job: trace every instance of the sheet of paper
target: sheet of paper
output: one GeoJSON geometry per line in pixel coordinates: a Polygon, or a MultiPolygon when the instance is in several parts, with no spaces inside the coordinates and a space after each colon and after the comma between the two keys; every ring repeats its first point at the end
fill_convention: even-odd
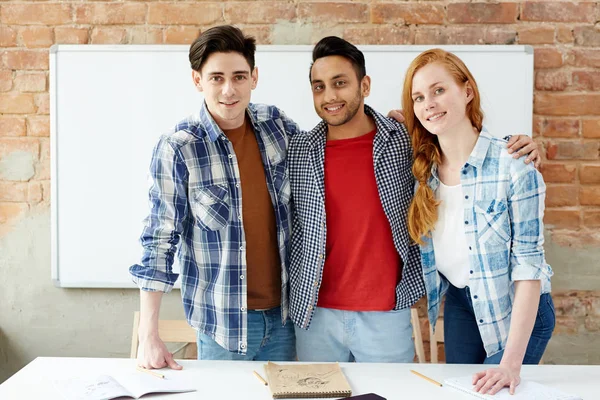
{"type": "Polygon", "coordinates": [[[131,396],[131,394],[113,378],[109,376],[104,375],[100,376],[81,378],[72,378],[63,380],[55,381],[54,385],[57,391],[67,400],[106,400],[123,396],[131,396]]]}
{"type": "Polygon", "coordinates": [[[189,383],[189,374],[186,380],[184,372],[175,371],[167,375],[162,379],[147,373],[137,371],[127,374],[120,374],[115,376],[116,380],[126,387],[135,398],[138,398],[145,394],[152,393],[173,393],[195,391],[196,389],[189,383]]]}
{"type": "Polygon", "coordinates": [[[522,380],[515,390],[515,395],[510,395],[508,388],[503,388],[493,396],[480,394],[473,391],[473,386],[471,383],[472,376],[466,376],[464,377],[448,379],[444,382],[446,384],[468,392],[480,398],[495,400],[582,400],[578,396],[567,394],[548,386],[532,381],[522,380]]]}

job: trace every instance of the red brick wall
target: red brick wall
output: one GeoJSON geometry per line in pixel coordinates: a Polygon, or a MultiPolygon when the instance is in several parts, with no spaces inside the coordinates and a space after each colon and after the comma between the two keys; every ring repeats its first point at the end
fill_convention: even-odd
{"type": "MultiPolygon", "coordinates": [[[[310,44],[327,34],[338,34],[357,44],[530,44],[535,50],[534,138],[541,145],[544,161],[542,170],[548,186],[546,221],[553,242],[567,247],[600,248],[600,103],[600,6],[597,2],[535,1],[510,2],[422,1],[349,0],[230,1],[49,1],[1,1],[0,6],[0,174],[11,168],[21,168],[17,175],[0,175],[0,235],[10,234],[10,226],[28,213],[32,207],[49,207],[49,132],[48,47],[55,43],[190,43],[202,29],[222,23],[234,23],[257,38],[260,44],[285,43],[310,44]],[[280,32],[292,32],[285,38],[280,32]]],[[[598,332],[599,292],[556,293],[561,333],[598,332]]]]}
{"type": "Polygon", "coordinates": [[[282,42],[274,33],[279,24],[296,24],[299,30],[333,31],[358,44],[532,44],[535,49],[535,67],[534,134],[544,150],[545,163],[542,169],[548,185],[548,195],[546,224],[567,242],[584,238],[588,244],[600,247],[600,237],[587,234],[600,227],[600,173],[599,153],[600,123],[600,31],[594,24],[600,19],[600,6],[595,2],[529,2],[471,3],[451,1],[427,1],[417,2],[366,0],[329,2],[296,0],[292,1],[187,1],[165,2],[149,1],[99,2],[1,2],[0,8],[0,157],[15,151],[30,152],[35,162],[35,174],[26,182],[0,181],[0,222],[19,215],[31,205],[48,198],[49,161],[48,152],[48,47],[55,43],[190,43],[201,29],[220,23],[236,23],[264,44],[282,42]],[[565,231],[577,231],[577,235],[559,235],[565,231]]]}

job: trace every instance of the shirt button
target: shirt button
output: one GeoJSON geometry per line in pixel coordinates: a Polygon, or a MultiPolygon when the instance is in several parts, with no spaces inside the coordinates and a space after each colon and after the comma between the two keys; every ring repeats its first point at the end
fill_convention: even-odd
{"type": "Polygon", "coordinates": [[[240,275],[240,279],[242,280],[246,277],[244,275],[240,275]]]}
{"type": "Polygon", "coordinates": [[[228,139],[224,136],[221,136],[222,141],[223,140],[224,140],[228,139]]]}
{"type": "Polygon", "coordinates": [[[246,344],[245,343],[241,343],[240,346],[241,349],[246,349],[246,344]]]}
{"type": "Polygon", "coordinates": [[[237,188],[241,187],[240,186],[239,182],[238,184],[237,182],[235,186],[237,187],[235,188],[237,188]]]}
{"type": "Polygon", "coordinates": [[[242,245],[239,249],[241,250],[239,251],[243,251],[244,249],[244,248],[242,245]]]}
{"type": "Polygon", "coordinates": [[[232,156],[234,155],[230,154],[229,153],[228,158],[232,159],[234,157],[232,156]]]}
{"type": "Polygon", "coordinates": [[[323,255],[321,254],[319,254],[318,258],[321,259],[323,259],[323,255]]]}
{"type": "Polygon", "coordinates": [[[313,306],[311,305],[309,305],[308,309],[311,310],[313,309],[313,306]]]}
{"type": "Polygon", "coordinates": [[[246,309],[245,307],[241,307],[240,309],[243,313],[244,311],[245,313],[246,309]]]}
{"type": "Polygon", "coordinates": [[[484,322],[483,319],[480,319],[479,322],[482,323],[484,322]]]}
{"type": "Polygon", "coordinates": [[[470,274],[473,274],[473,270],[470,270],[470,274]]]}
{"type": "Polygon", "coordinates": [[[315,288],[317,286],[318,286],[319,281],[318,283],[317,279],[314,283],[315,288]]]}
{"type": "Polygon", "coordinates": [[[473,247],[469,246],[469,250],[472,250],[472,248],[473,247]]]}
{"type": "Polygon", "coordinates": [[[476,295],[473,296],[475,300],[476,299],[479,297],[476,295]]]}
{"type": "Polygon", "coordinates": [[[468,221],[465,221],[465,225],[468,225],[468,221]]]}
{"type": "Polygon", "coordinates": [[[465,195],[465,199],[468,199],[470,197],[467,195],[465,195]]]}
{"type": "Polygon", "coordinates": [[[464,170],[463,169],[462,174],[467,174],[467,172],[468,171],[464,170]]]}

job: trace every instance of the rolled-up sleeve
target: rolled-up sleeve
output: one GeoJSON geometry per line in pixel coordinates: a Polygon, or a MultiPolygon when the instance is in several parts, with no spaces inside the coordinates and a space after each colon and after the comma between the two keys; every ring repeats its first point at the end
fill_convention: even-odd
{"type": "Polygon", "coordinates": [[[132,265],[129,270],[133,280],[141,290],[170,292],[178,277],[178,273],[173,273],[172,268],[175,254],[187,213],[188,202],[187,193],[188,171],[179,151],[174,148],[167,137],[163,136],[154,149],[150,169],[150,178],[149,201],[151,209],[149,214],[145,221],[145,226],[141,235],[140,241],[143,247],[143,254],[140,264],[132,265]]]}
{"type": "Polygon", "coordinates": [[[526,165],[520,160],[513,160],[511,171],[511,181],[509,197],[509,209],[512,232],[512,242],[510,258],[511,274],[511,281],[532,280],[542,280],[542,287],[549,286],[550,279],[553,274],[552,268],[546,263],[544,251],[544,227],[543,222],[546,188],[541,173],[530,165],[526,165]]]}

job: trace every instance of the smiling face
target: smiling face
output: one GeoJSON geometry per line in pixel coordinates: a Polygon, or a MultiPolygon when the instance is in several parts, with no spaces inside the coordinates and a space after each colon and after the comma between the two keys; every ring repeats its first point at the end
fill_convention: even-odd
{"type": "Polygon", "coordinates": [[[246,59],[241,54],[234,52],[224,53],[218,52],[210,55],[203,65],[200,71],[192,71],[194,83],[203,94],[209,111],[216,123],[223,129],[231,129],[241,126],[245,117],[245,111],[250,101],[251,92],[256,86],[258,78],[258,72],[256,68],[252,71],[246,59]]]}
{"type": "Polygon", "coordinates": [[[426,65],[418,70],[413,77],[412,90],[413,110],[415,115],[426,130],[435,135],[441,135],[447,132],[452,132],[472,126],[466,111],[467,104],[473,99],[473,91],[468,82],[459,84],[442,64],[435,62],[426,65]]]}
{"type": "Polygon", "coordinates": [[[352,64],[349,60],[341,56],[327,56],[316,60],[311,69],[311,86],[315,111],[329,126],[339,126],[350,122],[364,105],[364,98],[369,94],[370,80],[366,75],[360,82],[352,64]]]}

